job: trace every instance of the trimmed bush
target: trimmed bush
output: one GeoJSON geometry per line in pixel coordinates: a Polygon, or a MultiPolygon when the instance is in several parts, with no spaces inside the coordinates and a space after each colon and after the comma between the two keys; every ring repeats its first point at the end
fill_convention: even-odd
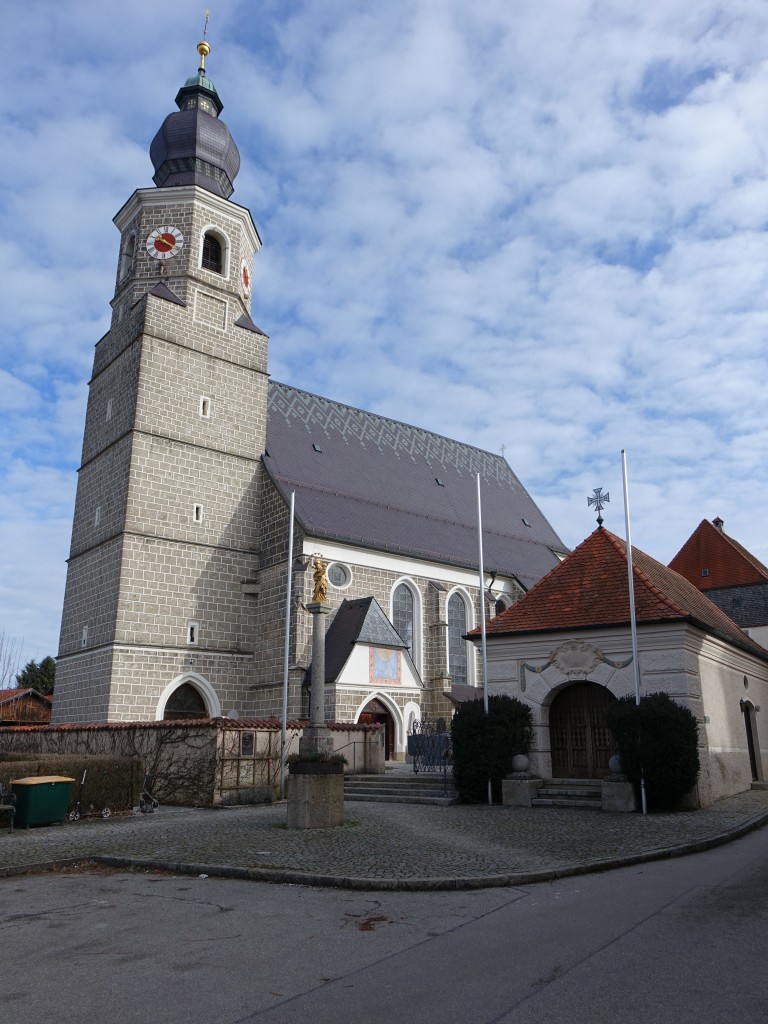
{"type": "Polygon", "coordinates": [[[512,770],[512,761],[516,754],[527,754],[530,747],[533,726],[532,713],[529,706],[512,697],[494,695],[489,698],[489,714],[485,716],[483,700],[466,701],[459,706],[453,718],[451,728],[453,752],[453,778],[461,799],[466,802],[485,802],[487,798],[487,785],[490,777],[493,802],[501,802],[501,782],[512,770]]]}
{"type": "Polygon", "coordinates": [[[645,779],[646,794],[649,809],[658,811],[675,809],[684,794],[696,784],[700,766],[698,748],[698,727],[694,713],[673,700],[665,693],[651,693],[642,697],[638,706],[631,695],[615,700],[606,710],[607,722],[617,743],[623,772],[639,791],[641,776],[645,779]]]}

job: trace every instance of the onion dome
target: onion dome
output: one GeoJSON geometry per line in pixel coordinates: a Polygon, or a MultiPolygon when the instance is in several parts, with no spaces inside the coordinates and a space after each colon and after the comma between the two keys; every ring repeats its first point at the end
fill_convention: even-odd
{"type": "Polygon", "coordinates": [[[168,115],[151,143],[150,155],[155,171],[153,181],[159,188],[195,184],[225,198],[229,198],[234,190],[234,181],[240,166],[239,151],[225,123],[218,118],[223,106],[212,81],[206,76],[204,62],[210,50],[208,42],[201,42],[198,46],[201,64],[197,74],[189,78],[178,92],[175,101],[180,110],[168,115]]]}

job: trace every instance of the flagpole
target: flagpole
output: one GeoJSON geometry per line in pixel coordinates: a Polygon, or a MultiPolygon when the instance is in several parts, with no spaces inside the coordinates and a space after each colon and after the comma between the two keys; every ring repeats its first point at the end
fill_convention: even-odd
{"type": "Polygon", "coordinates": [[[290,499],[289,528],[285,622],[284,653],[283,689],[281,728],[280,779],[280,799],[285,797],[285,776],[288,698],[290,629],[291,611],[292,583],[295,498],[295,492],[291,491],[290,499]]]}
{"type": "MultiPolygon", "coordinates": [[[[481,628],[481,640],[484,712],[487,720],[489,712],[487,661],[485,597],[482,530],[482,513],[480,479],[479,472],[476,477],[477,483],[477,507],[478,529],[479,561],[480,610],[481,628]]],[[[492,805],[492,791],[491,780],[489,776],[487,787],[488,803],[492,805]]]]}
{"type": "MultiPolygon", "coordinates": [[[[633,567],[630,520],[629,505],[626,451],[621,449],[624,498],[629,596],[633,670],[636,706],[640,704],[640,679],[638,653],[636,618],[634,594],[633,567]]],[[[641,764],[641,777],[640,781],[641,789],[642,813],[647,815],[647,804],[645,782],[641,764]]]]}

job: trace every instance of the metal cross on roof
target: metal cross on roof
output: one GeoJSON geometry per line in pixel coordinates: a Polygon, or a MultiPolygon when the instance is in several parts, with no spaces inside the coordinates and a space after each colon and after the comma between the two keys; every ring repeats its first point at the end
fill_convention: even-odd
{"type": "Polygon", "coordinates": [[[594,506],[598,513],[597,520],[598,526],[602,527],[604,520],[600,514],[604,507],[604,505],[610,501],[609,493],[602,494],[602,487],[592,489],[594,496],[587,496],[588,507],[594,506]]]}

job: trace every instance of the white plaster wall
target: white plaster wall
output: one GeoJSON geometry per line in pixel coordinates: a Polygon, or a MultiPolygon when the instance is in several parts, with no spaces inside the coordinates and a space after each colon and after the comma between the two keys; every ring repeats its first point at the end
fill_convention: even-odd
{"type": "Polygon", "coordinates": [[[723,796],[749,789],[752,781],[745,722],[740,702],[748,699],[760,710],[756,712],[755,746],[763,777],[768,765],[768,721],[764,720],[768,707],[768,665],[759,659],[732,647],[714,638],[706,638],[703,644],[700,659],[703,700],[709,751],[709,779],[711,798],[715,800],[723,796]],[[744,686],[745,676],[748,686],[744,686]]]}
{"type": "MultiPolygon", "coordinates": [[[[356,644],[353,650],[337,680],[337,686],[371,686],[369,653],[370,649],[369,645],[356,644]]],[[[398,657],[400,664],[400,687],[421,689],[421,684],[413,669],[411,662],[398,651],[398,657]]],[[[394,686],[386,686],[385,689],[395,689],[394,686]]]]}
{"type": "MultiPolygon", "coordinates": [[[[749,789],[752,781],[743,716],[739,700],[748,698],[761,711],[756,711],[758,755],[764,775],[768,769],[768,721],[762,724],[768,709],[768,664],[683,622],[638,628],[638,647],[641,693],[663,692],[693,712],[699,723],[701,769],[698,788],[699,803],[705,806],[722,797],[749,789]],[[748,688],[742,684],[746,675],[748,688]]],[[[628,629],[595,630],[559,632],[518,637],[488,637],[488,666],[489,692],[517,697],[531,705],[534,719],[534,734],[530,758],[532,771],[545,777],[551,773],[549,733],[549,708],[556,693],[571,683],[585,680],[606,686],[616,698],[636,692],[632,664],[617,668],[584,655],[585,667],[568,670],[548,662],[561,645],[575,641],[599,651],[611,662],[625,662],[631,658],[631,642],[628,629]],[[521,672],[523,664],[534,667],[521,672]]]]}

